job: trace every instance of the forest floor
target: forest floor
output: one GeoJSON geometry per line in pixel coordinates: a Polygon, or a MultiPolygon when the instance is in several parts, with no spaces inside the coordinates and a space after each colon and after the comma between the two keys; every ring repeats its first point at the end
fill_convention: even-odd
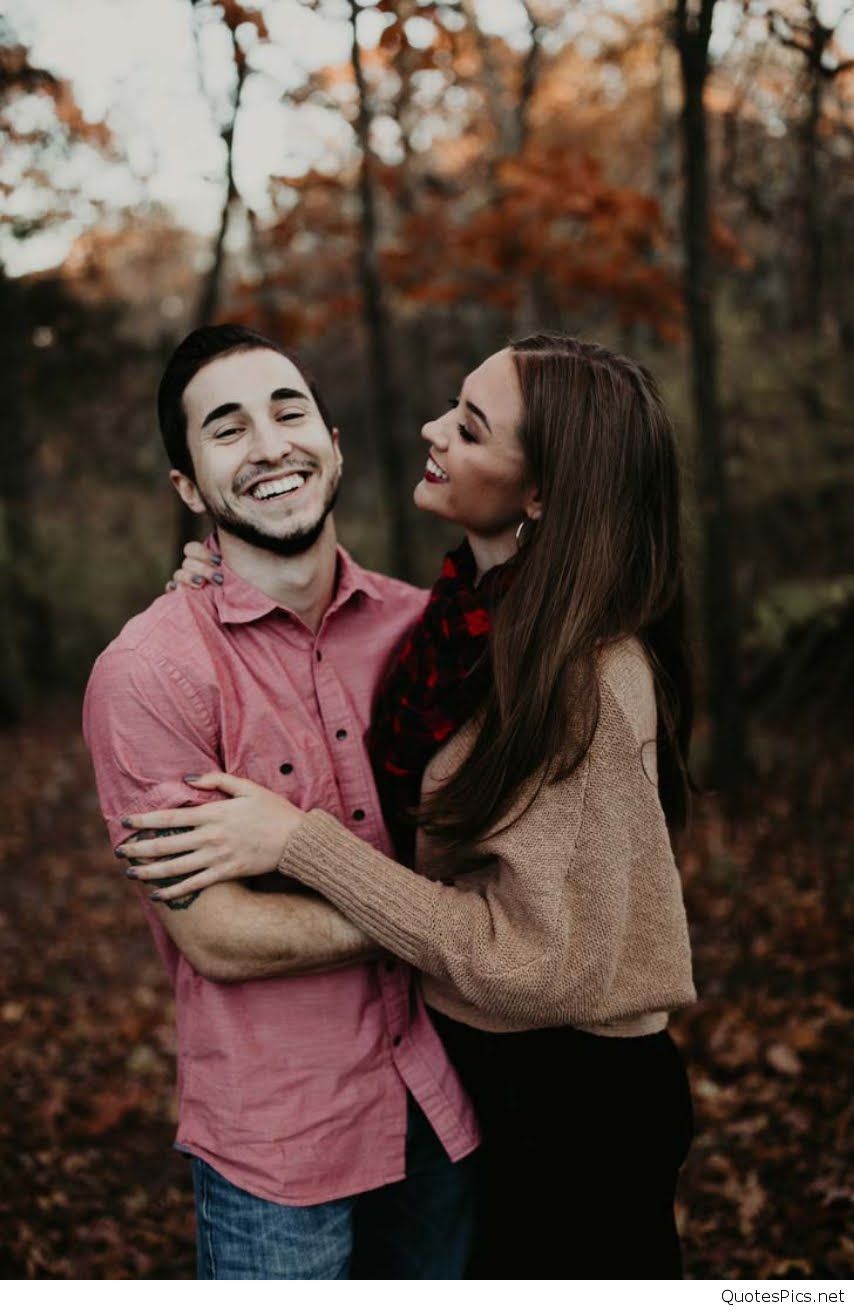
{"type": "MultiPolygon", "coordinates": [[[[134,892],[120,876],[101,821],[75,707],[66,705],[0,736],[6,822],[0,845],[0,940],[4,974],[0,1006],[3,1076],[0,1109],[0,1278],[177,1279],[194,1278],[193,1210],[188,1165],[171,1147],[175,1119],[173,1002],[134,892]]],[[[843,1232],[852,1196],[844,1171],[851,1111],[846,1012],[842,1000],[850,928],[844,914],[851,831],[847,817],[853,761],[827,750],[822,763],[797,771],[770,768],[750,799],[748,819],[728,825],[712,799],[702,801],[682,862],[700,1002],[675,1020],[672,1029],[687,1059],[695,1101],[698,1134],[681,1179],[678,1210],[689,1279],[848,1277],[854,1264],[854,1241],[843,1232]]]]}

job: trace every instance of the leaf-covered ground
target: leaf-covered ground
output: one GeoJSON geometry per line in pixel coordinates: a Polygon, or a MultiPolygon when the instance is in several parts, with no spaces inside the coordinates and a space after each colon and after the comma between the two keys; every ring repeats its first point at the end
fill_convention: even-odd
{"type": "MultiPolygon", "coordinates": [[[[5,815],[0,850],[2,1101],[0,1108],[0,1278],[193,1278],[194,1272],[192,1200],[187,1163],[170,1148],[174,1119],[172,998],[133,891],[119,875],[98,811],[74,707],[54,711],[0,738],[5,815]]],[[[697,1139],[682,1178],[679,1206],[688,1278],[848,1276],[854,1263],[854,1240],[844,1232],[852,1194],[844,1170],[851,1112],[843,977],[850,927],[845,918],[846,875],[850,860],[850,761],[829,750],[820,765],[788,771],[757,789],[746,820],[728,829],[712,800],[703,802],[683,863],[701,1002],[673,1025],[689,1065],[697,1112],[697,1139]]]]}

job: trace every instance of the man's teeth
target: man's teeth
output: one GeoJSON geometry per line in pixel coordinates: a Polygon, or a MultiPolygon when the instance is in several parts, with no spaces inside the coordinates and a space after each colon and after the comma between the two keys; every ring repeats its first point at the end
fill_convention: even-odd
{"type": "Polygon", "coordinates": [[[263,500],[292,491],[302,486],[308,475],[300,473],[290,475],[281,479],[263,482],[255,487],[251,493],[253,498],[263,500]]]}
{"type": "Polygon", "coordinates": [[[432,457],[428,457],[426,463],[426,469],[431,475],[443,481],[448,481],[449,479],[447,474],[433,461],[432,457]]]}

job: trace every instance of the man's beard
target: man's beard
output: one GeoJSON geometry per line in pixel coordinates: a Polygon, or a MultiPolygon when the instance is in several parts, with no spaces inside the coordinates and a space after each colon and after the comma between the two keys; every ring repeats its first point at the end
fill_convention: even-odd
{"type": "Polygon", "coordinates": [[[340,474],[331,489],[323,509],[315,523],[304,529],[295,531],[288,535],[274,536],[240,518],[228,509],[212,505],[199,490],[199,494],[214,524],[234,536],[257,548],[282,557],[294,557],[302,554],[311,548],[320,537],[327,518],[334,508],[340,485],[340,474]]]}

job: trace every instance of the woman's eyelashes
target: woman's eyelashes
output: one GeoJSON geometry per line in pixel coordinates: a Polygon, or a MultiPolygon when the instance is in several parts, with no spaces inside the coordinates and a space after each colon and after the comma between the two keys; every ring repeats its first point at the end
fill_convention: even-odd
{"type": "MultiPolygon", "coordinates": [[[[462,423],[457,422],[457,429],[462,439],[468,443],[473,443],[477,441],[477,437],[462,423]]],[[[449,405],[451,409],[458,409],[460,402],[460,397],[449,397],[449,405]]]]}

